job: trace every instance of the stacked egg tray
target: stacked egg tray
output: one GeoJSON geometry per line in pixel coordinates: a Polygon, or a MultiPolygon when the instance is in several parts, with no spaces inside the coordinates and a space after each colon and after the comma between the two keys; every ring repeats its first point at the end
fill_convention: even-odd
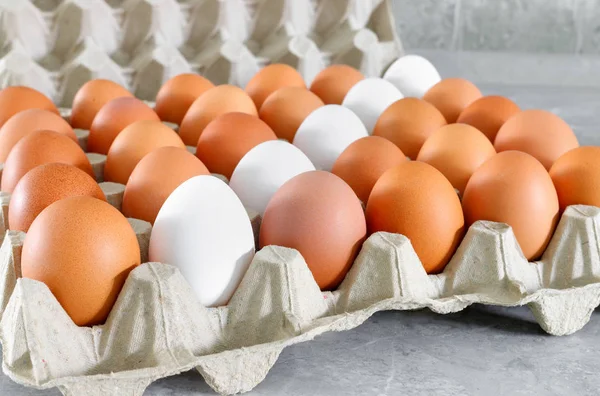
{"type": "Polygon", "coordinates": [[[12,85],[24,85],[38,90],[62,106],[69,107],[76,92],[87,81],[100,78],[111,80],[127,88],[139,99],[153,100],[164,82],[178,74],[190,72],[200,73],[216,84],[227,83],[244,87],[251,77],[265,64],[272,62],[288,64],[298,69],[308,84],[329,63],[346,63],[360,70],[367,76],[379,76],[387,66],[401,54],[402,47],[396,32],[389,0],[114,0],[21,0],[0,2],[0,88],[12,85]]]}

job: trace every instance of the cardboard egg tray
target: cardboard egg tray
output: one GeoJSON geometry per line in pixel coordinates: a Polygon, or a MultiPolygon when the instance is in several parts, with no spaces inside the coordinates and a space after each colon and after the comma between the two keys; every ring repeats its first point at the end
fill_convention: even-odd
{"type": "Polygon", "coordinates": [[[61,106],[71,106],[75,93],[86,81],[97,78],[113,80],[127,88],[138,98],[152,100],[164,82],[175,75],[188,72],[198,72],[217,84],[229,83],[243,87],[264,64],[271,62],[285,63],[297,68],[309,84],[319,71],[331,63],[345,63],[360,69],[366,76],[379,76],[386,67],[402,53],[401,43],[396,33],[389,0],[113,0],[20,0],[0,1],[0,88],[10,85],[26,85],[41,91],[61,106]]]}

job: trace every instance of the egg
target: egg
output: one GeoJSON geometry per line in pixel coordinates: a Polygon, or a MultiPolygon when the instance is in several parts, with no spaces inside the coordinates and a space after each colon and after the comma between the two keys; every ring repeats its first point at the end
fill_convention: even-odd
{"type": "Polygon", "coordinates": [[[339,105],[327,105],[317,109],[309,115],[301,124],[293,140],[293,144],[305,153],[317,169],[330,171],[339,155],[353,142],[364,137],[368,136],[368,132],[358,116],[347,108],[339,105]]]}
{"type": "Polygon", "coordinates": [[[280,138],[292,142],[297,131],[300,126],[311,113],[324,105],[323,101],[313,93],[304,88],[294,87],[284,87],[271,94],[264,102],[259,111],[259,116],[275,133],[280,138]]]}
{"type": "Polygon", "coordinates": [[[373,135],[383,137],[395,144],[405,155],[414,160],[417,156],[422,146],[431,134],[447,124],[446,120],[439,110],[429,103],[419,99],[413,98],[404,98],[392,104],[382,113],[375,126],[373,131],[373,135]]]}
{"type": "Polygon", "coordinates": [[[499,130],[506,121],[514,115],[521,111],[518,105],[509,99],[501,96],[485,96],[476,100],[463,110],[457,120],[458,123],[462,123],[470,125],[476,128],[486,135],[491,142],[494,142],[497,134],[499,130]]]}
{"type": "Polygon", "coordinates": [[[340,178],[328,172],[322,171],[309,171],[298,175],[289,180],[278,189],[268,204],[262,220],[259,239],[261,248],[268,245],[277,245],[296,249],[302,254],[316,282],[322,290],[333,290],[339,285],[352,265],[361,247],[366,235],[365,216],[360,202],[350,187],[340,178]]]}
{"type": "Polygon", "coordinates": [[[197,74],[189,73],[185,73],[174,76],[163,84],[156,96],[156,101],[155,110],[161,120],[177,124],[181,124],[186,112],[195,100],[206,91],[214,86],[209,80],[197,74]]]}
{"type": "Polygon", "coordinates": [[[367,136],[359,139],[350,144],[341,154],[337,159],[332,167],[331,172],[344,180],[354,191],[358,197],[363,203],[367,202],[372,189],[379,178],[389,169],[406,161],[406,157],[399,148],[389,141],[379,136],[367,136]]]}
{"type": "Polygon", "coordinates": [[[396,86],[405,97],[411,97],[422,98],[427,91],[441,80],[440,74],[432,63],[426,59],[418,55],[409,54],[401,57],[391,64],[385,73],[383,78],[396,86]]]}
{"type": "Polygon", "coordinates": [[[592,146],[583,146],[571,150],[564,154],[556,160],[550,169],[549,174],[557,191],[561,212],[571,205],[587,205],[600,207],[600,147],[592,146]]]}
{"type": "Polygon", "coordinates": [[[152,230],[149,247],[149,260],[175,265],[193,289],[200,303],[206,306],[221,306],[227,304],[243,277],[254,256],[254,237],[250,220],[244,207],[233,191],[224,182],[213,176],[201,175],[187,180],[174,190],[160,209],[152,230]]]}
{"type": "Polygon", "coordinates": [[[41,211],[56,201],[73,196],[89,196],[106,201],[105,196],[97,182],[86,173],[74,166],[60,163],[48,163],[33,168],[22,177],[12,192],[8,209],[9,229],[27,232],[31,224],[41,211]]]}
{"type": "Polygon", "coordinates": [[[348,108],[358,115],[370,134],[372,133],[376,123],[383,112],[393,103],[403,98],[402,94],[394,85],[387,81],[380,78],[366,78],[356,84],[349,90],[342,103],[342,105],[348,108]]]}
{"type": "Polygon", "coordinates": [[[461,194],[462,194],[470,177],[483,163],[496,154],[494,147],[484,134],[475,128],[465,124],[450,124],[441,128],[430,136],[420,150],[417,160],[431,165],[441,172],[461,194]]]}
{"type": "Polygon", "coordinates": [[[565,153],[579,146],[576,136],[566,122],[556,115],[548,111],[533,109],[521,111],[509,119],[500,129],[494,142],[495,147],[498,152],[513,150],[522,151],[531,155],[540,161],[548,170],[556,160],[565,153]]]}
{"type": "Polygon", "coordinates": [[[19,181],[27,172],[40,165],[57,162],[75,166],[83,171],[92,177],[94,177],[93,169],[87,157],[79,145],[66,136],[54,131],[47,131],[43,130],[30,133],[24,137],[13,147],[4,164],[0,185],[3,192],[11,193],[19,181]]]}
{"type": "Polygon", "coordinates": [[[134,231],[124,216],[111,205],[101,200],[86,196],[77,196],[62,199],[53,203],[43,210],[33,222],[24,240],[21,256],[22,277],[36,280],[45,283],[75,324],[79,326],[90,326],[104,323],[108,316],[131,270],[140,264],[140,248],[134,231]]]}
{"type": "Polygon", "coordinates": [[[180,125],[179,134],[186,145],[195,147],[203,130],[209,123],[220,115],[231,112],[241,112],[256,116],[258,113],[253,101],[242,89],[231,85],[221,85],[209,89],[198,97],[192,104],[186,113],[180,125]]]}
{"type": "Polygon", "coordinates": [[[51,130],[62,134],[70,138],[75,142],[78,143],[77,137],[69,124],[61,117],[50,111],[39,109],[29,109],[20,112],[9,119],[0,129],[0,162],[4,162],[8,156],[9,153],[16,143],[23,137],[32,132],[40,130],[51,130]]]}
{"type": "Polygon", "coordinates": [[[310,85],[310,90],[315,94],[326,104],[334,104],[341,105],[348,91],[357,83],[365,78],[363,74],[356,69],[348,65],[336,64],[328,67],[319,72],[310,85]]]}
{"type": "Polygon", "coordinates": [[[72,106],[72,110],[70,118],[70,122],[73,128],[89,130],[95,117],[99,111],[105,104],[114,99],[121,97],[134,97],[127,89],[112,81],[104,79],[95,79],[84,83],[74,96],[72,106]]]}
{"type": "Polygon", "coordinates": [[[472,103],[476,100],[482,97],[480,90],[471,82],[461,78],[448,78],[442,80],[427,91],[423,96],[424,100],[434,105],[444,116],[449,124],[456,122],[461,112],[472,103]]]}
{"type": "Polygon", "coordinates": [[[108,102],[99,110],[91,125],[87,146],[89,152],[99,153],[106,155],[110,149],[111,145],[119,133],[132,123],[143,120],[160,121],[158,115],[147,105],[138,99],[131,97],[119,97],[108,102]]]}
{"type": "Polygon", "coordinates": [[[134,169],[143,157],[159,147],[171,146],[185,149],[184,144],[176,133],[160,121],[143,120],[134,122],[125,128],[115,139],[108,152],[104,169],[104,180],[106,181],[127,184],[129,178],[134,169]]]}
{"type": "Polygon", "coordinates": [[[494,156],[483,164],[472,176],[466,186],[462,201],[465,217],[465,221],[468,226],[479,220],[485,220],[508,224],[512,229],[525,257],[529,260],[535,260],[542,255],[553,234],[558,217],[559,205],[557,194],[551,179],[546,170],[540,162],[528,154],[516,151],[505,151],[494,156]]]}
{"type": "Polygon", "coordinates": [[[229,185],[241,200],[245,207],[256,211],[262,216],[270,199],[281,186],[290,179],[299,174],[316,169],[306,155],[296,147],[285,141],[276,140],[262,143],[253,148],[240,160],[231,177],[229,185]]]}
{"type": "Polygon", "coordinates": [[[464,219],[459,199],[452,185],[440,172],[430,165],[422,162],[407,161],[386,171],[375,184],[369,197],[366,208],[366,216],[369,234],[382,231],[401,234],[408,237],[427,274],[438,273],[443,270],[461,241],[464,233],[464,219]]]}
{"type": "Polygon", "coordinates": [[[238,163],[249,150],[263,142],[277,139],[276,135],[267,124],[258,118],[249,114],[232,112],[221,115],[208,124],[199,139],[196,151],[196,155],[208,168],[211,172],[223,175],[229,179],[238,163]]]}
{"type": "Polygon", "coordinates": [[[306,88],[306,84],[298,71],[289,65],[283,64],[272,64],[263,68],[253,76],[251,80],[246,84],[245,90],[252,99],[255,104],[256,108],[260,109],[264,101],[273,93],[279,89],[285,87],[289,87],[306,88]]]}
{"type": "Polygon", "coordinates": [[[25,86],[11,86],[0,90],[0,127],[14,115],[21,111],[34,108],[47,110],[56,114],[59,115],[59,112],[57,108],[51,100],[43,94],[36,90],[25,86]]]}

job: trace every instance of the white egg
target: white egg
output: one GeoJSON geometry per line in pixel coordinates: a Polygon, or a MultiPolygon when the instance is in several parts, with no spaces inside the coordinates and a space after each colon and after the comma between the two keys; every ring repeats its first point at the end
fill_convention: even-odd
{"type": "Polygon", "coordinates": [[[346,107],[338,105],[326,105],[315,110],[305,119],[298,129],[294,138],[293,144],[305,153],[318,170],[330,171],[339,156],[350,144],[359,139],[368,136],[367,130],[359,117],[352,111],[346,107]]]}
{"type": "Polygon", "coordinates": [[[394,62],[385,73],[383,78],[395,85],[405,97],[411,97],[422,98],[425,93],[433,86],[439,82],[441,78],[439,73],[433,64],[423,57],[416,55],[405,55],[394,62]]]}
{"type": "Polygon", "coordinates": [[[227,304],[243,277],[255,254],[253,231],[247,212],[237,196],[224,182],[210,175],[195,176],[186,181],[173,191],[160,209],[152,230],[149,247],[149,261],[170,264],[176,266],[191,286],[199,300],[205,306],[219,306],[227,304]]]}
{"type": "Polygon", "coordinates": [[[375,124],[385,109],[393,103],[403,98],[402,93],[390,82],[380,78],[366,78],[356,84],[349,90],[344,99],[342,105],[353,111],[361,120],[367,129],[369,134],[372,134],[375,124]]]}
{"type": "Polygon", "coordinates": [[[307,156],[298,148],[287,142],[278,140],[261,143],[249,151],[240,161],[233,172],[229,185],[238,196],[245,207],[256,211],[263,215],[267,205],[274,193],[287,181],[297,175],[305,172],[316,170],[307,156]]]}

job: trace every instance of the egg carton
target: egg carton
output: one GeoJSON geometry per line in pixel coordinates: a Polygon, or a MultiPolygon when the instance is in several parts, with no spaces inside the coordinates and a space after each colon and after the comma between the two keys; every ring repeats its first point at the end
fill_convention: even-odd
{"type": "Polygon", "coordinates": [[[41,91],[61,106],[70,106],[76,92],[86,81],[97,78],[109,79],[124,86],[141,99],[154,100],[161,85],[176,74],[192,72],[200,73],[216,84],[228,83],[244,87],[251,77],[264,65],[271,62],[285,63],[297,68],[309,85],[319,71],[331,63],[345,63],[360,69],[366,76],[379,76],[390,63],[402,54],[402,46],[395,29],[390,0],[103,0],[21,0],[17,1],[0,1],[0,88],[12,85],[25,85],[41,91]]]}
{"type": "MultiPolygon", "coordinates": [[[[409,240],[402,235],[381,232],[370,235],[341,286],[332,292],[320,290],[300,253],[290,248],[269,246],[257,252],[242,281],[227,306],[212,308],[203,307],[177,268],[167,264],[147,262],[151,224],[140,220],[128,219],[137,234],[144,263],[131,272],[105,325],[81,328],[74,324],[44,283],[20,277],[20,257],[25,233],[8,230],[7,214],[10,194],[0,193],[0,235],[5,235],[0,251],[0,340],[3,344],[3,372],[19,384],[42,389],[57,387],[66,395],[142,395],[146,387],[155,380],[195,368],[216,392],[230,394],[249,391],[263,380],[285,347],[308,340],[327,332],[348,330],[358,326],[376,312],[384,310],[412,310],[426,308],[441,314],[460,311],[474,303],[504,306],[528,305],[543,330],[554,335],[568,335],[582,328],[600,302],[600,240],[596,231],[600,225],[600,207],[570,206],[563,215],[553,237],[540,262],[528,262],[523,255],[511,228],[504,224],[482,221],[471,226],[454,256],[441,274],[427,275],[409,240]]],[[[101,181],[105,155],[87,153],[109,203],[120,209],[125,185],[101,181]]],[[[255,236],[259,234],[261,216],[248,210],[255,236]]],[[[78,131],[81,146],[85,146],[86,131],[78,131]]]]}

